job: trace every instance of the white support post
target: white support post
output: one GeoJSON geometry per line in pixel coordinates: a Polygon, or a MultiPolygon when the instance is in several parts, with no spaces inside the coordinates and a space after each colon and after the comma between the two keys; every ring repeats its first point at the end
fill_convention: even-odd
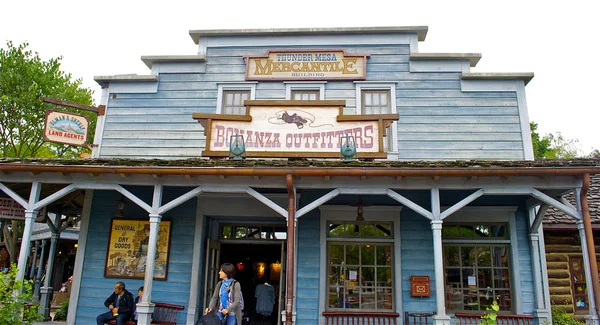
{"type": "Polygon", "coordinates": [[[29,201],[27,206],[25,206],[25,225],[23,233],[21,245],[17,268],[18,266],[16,281],[23,281],[24,279],[27,262],[29,255],[30,248],[30,244],[33,228],[33,224],[37,215],[37,211],[31,209],[34,205],[39,199],[41,188],[41,184],[38,182],[33,182],[32,184],[29,201]]]}
{"type": "Polygon", "coordinates": [[[431,211],[433,218],[431,221],[431,225],[433,236],[434,259],[435,277],[436,309],[436,315],[433,316],[433,321],[434,325],[444,325],[449,324],[450,318],[446,313],[445,304],[445,297],[443,263],[443,258],[442,235],[441,233],[443,221],[441,219],[439,189],[437,188],[431,188],[431,211]]]}
{"type": "Polygon", "coordinates": [[[154,312],[154,304],[151,303],[151,298],[154,273],[155,260],[156,256],[159,226],[162,216],[155,212],[158,212],[162,202],[162,198],[163,190],[162,185],[155,185],[154,190],[152,209],[153,213],[149,214],[150,222],[150,230],[149,234],[145,268],[144,287],[142,302],[137,304],[138,321],[137,325],[150,325],[152,313],[154,312]]]}
{"type": "Polygon", "coordinates": [[[529,223],[532,227],[530,233],[530,248],[532,253],[531,257],[532,261],[533,281],[535,296],[536,306],[534,311],[534,315],[540,324],[546,321],[550,322],[549,316],[549,312],[545,305],[545,301],[543,293],[542,282],[541,264],[539,248],[539,236],[540,224],[535,222],[541,218],[543,218],[544,210],[540,210],[536,217],[535,207],[530,207],[528,213],[529,223]]]}

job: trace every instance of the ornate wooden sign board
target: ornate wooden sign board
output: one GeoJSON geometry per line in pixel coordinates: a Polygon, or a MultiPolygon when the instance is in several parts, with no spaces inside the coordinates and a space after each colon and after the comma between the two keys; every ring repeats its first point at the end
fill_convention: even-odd
{"type": "Polygon", "coordinates": [[[194,113],[193,118],[203,125],[206,138],[206,150],[201,153],[204,157],[227,157],[229,153],[231,137],[235,135],[243,135],[247,157],[301,158],[339,158],[342,136],[348,134],[354,137],[359,158],[386,158],[387,154],[383,150],[383,138],[386,129],[393,121],[398,120],[398,114],[368,115],[343,115],[344,100],[340,100],[245,100],[247,115],[204,114],[194,113]]]}
{"type": "Polygon", "coordinates": [[[44,133],[43,137],[45,141],[80,146],[85,146],[88,139],[89,117],[82,115],[60,111],[47,110],[44,128],[44,133]]]}
{"type": "MultiPolygon", "coordinates": [[[[25,216],[25,208],[18,203],[18,202],[11,198],[0,198],[0,219],[20,220],[24,220],[25,216]]],[[[42,217],[46,215],[46,207],[39,209],[37,217],[42,217]]]]}
{"type": "Polygon", "coordinates": [[[268,51],[266,56],[254,57],[246,57],[246,80],[362,80],[366,80],[366,65],[367,55],[349,55],[343,50],[291,50],[268,51]]]}

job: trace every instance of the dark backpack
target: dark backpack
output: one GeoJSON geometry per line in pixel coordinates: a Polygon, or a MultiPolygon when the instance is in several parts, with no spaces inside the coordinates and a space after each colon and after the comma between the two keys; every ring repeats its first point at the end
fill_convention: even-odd
{"type": "Polygon", "coordinates": [[[222,320],[215,314],[214,313],[210,313],[201,317],[196,324],[197,325],[220,325],[224,324],[222,320]]]}

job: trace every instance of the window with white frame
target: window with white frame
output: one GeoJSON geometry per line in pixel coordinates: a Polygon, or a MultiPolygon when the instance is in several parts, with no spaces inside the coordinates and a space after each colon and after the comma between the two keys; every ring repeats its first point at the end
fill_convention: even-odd
{"type": "Polygon", "coordinates": [[[393,259],[394,253],[393,223],[360,223],[329,221],[328,225],[327,240],[327,301],[326,310],[353,310],[394,311],[394,287],[393,283],[394,267],[393,259]]]}
{"type": "Polygon", "coordinates": [[[246,108],[243,101],[255,98],[256,83],[226,83],[218,85],[217,104],[217,113],[223,114],[240,115],[246,115],[246,108]]]}
{"type": "Polygon", "coordinates": [[[291,100],[324,100],[324,88],[325,82],[317,83],[319,82],[285,82],[286,88],[286,99],[291,100]]]}
{"type": "Polygon", "coordinates": [[[509,226],[504,223],[474,223],[460,223],[444,225],[442,231],[446,303],[447,310],[456,312],[467,311],[485,311],[496,299],[502,311],[508,311],[512,309],[511,267],[509,226]]]}
{"type": "MultiPolygon", "coordinates": [[[[395,83],[381,83],[359,82],[355,82],[356,86],[356,114],[394,114],[397,112],[396,105],[396,98],[395,83]]],[[[388,152],[388,158],[397,158],[398,153],[397,132],[397,122],[394,122],[390,127],[386,129],[383,145],[383,151],[388,152]]]]}

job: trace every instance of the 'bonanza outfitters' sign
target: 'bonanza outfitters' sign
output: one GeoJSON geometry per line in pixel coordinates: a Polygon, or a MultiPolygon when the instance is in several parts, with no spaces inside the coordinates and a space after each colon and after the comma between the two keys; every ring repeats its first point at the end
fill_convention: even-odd
{"type": "Polygon", "coordinates": [[[258,57],[245,57],[247,66],[246,76],[246,80],[338,80],[342,79],[349,80],[362,80],[366,79],[366,60],[368,56],[364,55],[347,55],[344,50],[305,50],[301,51],[269,51],[266,56],[258,57]]]}
{"type": "Polygon", "coordinates": [[[46,115],[44,131],[44,140],[46,141],[71,145],[78,146],[85,146],[88,140],[89,117],[85,116],[61,111],[47,110],[46,115]]]}
{"type": "Polygon", "coordinates": [[[207,157],[228,157],[232,136],[243,135],[246,157],[313,158],[339,158],[344,135],[353,136],[359,158],[386,158],[387,154],[383,150],[383,138],[386,129],[394,120],[398,120],[398,114],[366,115],[342,115],[345,100],[245,100],[247,115],[203,114],[194,112],[193,117],[203,125],[206,138],[206,149],[201,155],[207,157]]]}
{"type": "MultiPolygon", "coordinates": [[[[25,208],[18,203],[14,199],[10,198],[0,198],[0,219],[19,220],[25,220],[25,208]]],[[[46,215],[46,209],[45,207],[38,210],[38,217],[42,217],[46,215]]]]}

